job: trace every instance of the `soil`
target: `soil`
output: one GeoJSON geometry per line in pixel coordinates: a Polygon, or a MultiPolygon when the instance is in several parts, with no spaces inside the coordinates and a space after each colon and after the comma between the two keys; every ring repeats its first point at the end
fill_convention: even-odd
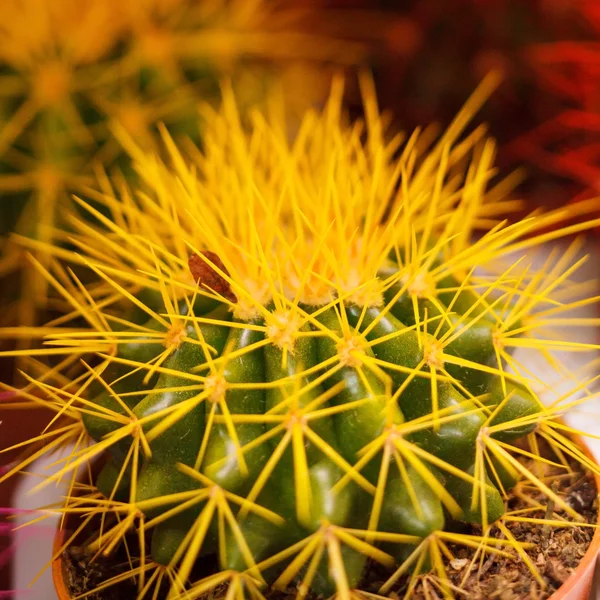
{"type": "MultiPolygon", "coordinates": [[[[570,526],[561,528],[545,526],[539,524],[507,521],[505,525],[516,539],[534,545],[526,551],[544,581],[543,587],[533,576],[522,559],[490,555],[483,558],[475,557],[475,549],[447,544],[455,559],[446,561],[446,571],[451,583],[458,588],[454,590],[455,597],[473,600],[546,600],[561,586],[576,568],[590,544],[595,531],[593,527],[570,526]]],[[[73,546],[62,555],[66,566],[68,588],[74,597],[83,594],[91,600],[134,600],[138,588],[131,580],[111,587],[101,592],[94,592],[95,588],[108,579],[129,570],[127,556],[123,549],[112,557],[97,557],[90,562],[91,555],[81,546],[73,546]]],[[[583,522],[598,523],[598,492],[592,474],[572,465],[573,473],[565,475],[552,467],[545,467],[544,480],[552,483],[554,491],[581,515],[583,522]]],[[[526,508],[532,500],[546,507],[546,514],[538,512],[530,517],[572,520],[567,514],[549,504],[544,495],[528,486],[527,501],[514,495],[507,502],[507,510],[512,511],[526,508]]],[[[411,600],[442,600],[443,596],[432,575],[420,577],[410,596],[411,600]]],[[[376,564],[371,563],[359,588],[366,592],[375,593],[391,573],[376,564]]],[[[394,599],[403,599],[410,581],[406,576],[396,584],[388,596],[394,599]]],[[[267,600],[293,600],[296,589],[291,588],[283,592],[266,592],[267,600]]],[[[457,525],[456,531],[477,535],[482,533],[477,526],[457,525]]],[[[492,535],[498,538],[504,537],[500,529],[494,527],[492,535]]],[[[217,599],[216,589],[210,596],[217,599]]]]}
{"type": "MultiPolygon", "coordinates": [[[[447,545],[456,558],[446,562],[446,572],[453,586],[461,589],[454,589],[454,597],[472,600],[544,600],[550,597],[568,578],[579,564],[591,542],[595,529],[591,527],[571,526],[559,528],[530,523],[505,522],[506,527],[518,541],[533,544],[527,553],[544,581],[543,586],[535,579],[523,560],[492,555],[483,560],[476,558],[473,567],[475,549],[447,545]]],[[[598,495],[592,474],[579,471],[567,479],[562,479],[556,490],[582,517],[582,521],[589,523],[598,523],[598,495]]],[[[421,577],[410,596],[411,600],[443,600],[443,595],[432,576],[421,577]]],[[[374,564],[366,575],[363,590],[375,593],[390,575],[374,564]]],[[[393,598],[403,598],[408,588],[408,578],[403,578],[388,595],[393,598]]],[[[546,518],[572,520],[562,511],[556,510],[553,517],[551,509],[547,516],[543,514],[530,515],[539,519],[546,518]]],[[[507,508],[511,511],[526,508],[527,504],[522,499],[512,497],[507,508]]],[[[540,493],[529,493],[528,497],[544,505],[548,504],[545,496],[540,493]]],[[[493,537],[505,538],[499,528],[494,528],[493,537]]],[[[473,526],[465,533],[481,534],[481,530],[473,526]]]]}
{"type": "Polygon", "coordinates": [[[130,570],[127,561],[121,562],[115,557],[107,558],[103,557],[92,560],[93,555],[81,546],[72,546],[62,554],[65,567],[66,585],[74,598],[86,594],[90,594],[85,597],[89,600],[133,600],[137,594],[137,587],[133,581],[129,580],[101,591],[94,591],[103,583],[115,576],[130,570]]]}
{"type": "MultiPolygon", "coordinates": [[[[506,525],[516,539],[534,544],[533,548],[527,551],[545,584],[544,589],[534,580],[525,563],[521,560],[493,557],[485,562],[481,571],[470,576],[463,587],[472,600],[496,599],[501,600],[515,600],[525,598],[540,600],[547,598],[565,582],[579,564],[591,542],[596,529],[589,527],[571,526],[560,529],[528,523],[511,523],[506,525]]],[[[590,474],[583,474],[570,486],[566,496],[568,504],[580,513],[587,523],[596,523],[598,513],[597,492],[593,478],[590,474]]],[[[454,582],[459,583],[465,571],[465,565],[461,559],[470,559],[472,554],[463,551],[457,554],[457,561],[451,561],[449,575],[454,582]]],[[[524,503],[520,501],[511,501],[509,509],[524,508],[524,503]]],[[[540,494],[536,500],[545,502],[546,498],[540,494]]]]}

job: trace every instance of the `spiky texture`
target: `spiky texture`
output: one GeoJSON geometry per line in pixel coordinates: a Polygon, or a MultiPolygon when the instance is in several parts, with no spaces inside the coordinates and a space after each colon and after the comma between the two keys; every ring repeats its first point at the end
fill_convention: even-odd
{"type": "MultiPolygon", "coordinates": [[[[134,0],[122,3],[116,0],[8,0],[3,3],[3,16],[0,28],[0,224],[0,233],[4,236],[11,230],[48,242],[53,241],[50,233],[66,210],[74,214],[70,196],[93,184],[96,170],[127,169],[128,164],[110,132],[114,123],[120,123],[146,151],[157,147],[156,123],[163,122],[174,136],[186,135],[198,140],[196,103],[218,99],[218,79],[229,76],[244,93],[243,102],[256,102],[271,85],[275,72],[290,74],[301,64],[312,85],[298,85],[291,76],[286,84],[298,107],[321,98],[327,84],[318,84],[318,76],[328,72],[324,63],[342,65],[355,63],[364,50],[362,44],[343,41],[321,29],[308,30],[306,11],[275,2],[226,0],[134,0]]],[[[36,312],[46,296],[45,281],[27,269],[25,256],[6,238],[1,240],[3,255],[0,264],[0,276],[21,272],[23,277],[19,302],[13,302],[14,311],[4,315],[4,321],[34,324],[36,312]]],[[[44,255],[36,256],[47,267],[44,255]]]]}
{"type": "Polygon", "coordinates": [[[39,456],[73,444],[56,472],[39,486],[70,476],[71,492],[60,512],[82,515],[80,530],[102,517],[90,540],[91,551],[109,554],[125,543],[131,569],[101,587],[135,577],[140,598],[197,598],[228,583],[227,598],[262,598],[262,590],[298,583],[298,595],[337,593],[340,598],[371,597],[360,582],[369,558],[390,570],[379,594],[391,592],[398,581],[412,573],[407,596],[429,570],[439,592],[450,598],[454,590],[444,571],[451,544],[477,548],[477,554],[512,553],[525,558],[527,547],[507,533],[504,500],[516,482],[547,495],[563,522],[581,519],[542,474],[548,464],[569,474],[573,460],[598,470],[568,437],[573,431],[558,418],[588,394],[588,382],[553,358],[553,350],[584,352],[596,347],[555,336],[553,325],[591,326],[597,321],[563,316],[575,307],[595,302],[588,284],[573,284],[580,239],[534,268],[535,247],[596,225],[585,220],[560,228],[561,223],[592,211],[594,201],[509,224],[503,217],[520,204],[505,198],[511,179],[495,181],[493,141],[483,139],[482,128],[466,131],[469,120],[495,85],[493,76],[484,81],[443,136],[435,142],[416,132],[408,138],[386,131],[369,78],[362,78],[366,122],[346,122],[342,108],[343,82],[336,79],[324,111],[307,113],[290,140],[283,105],[275,99],[267,112],[239,113],[232,91],[225,85],[221,111],[204,106],[204,147],[178,149],[163,127],[166,159],[144,152],[120,129],[120,141],[131,154],[143,185],[133,192],[121,181],[101,180],[101,191],[77,203],[90,219],[69,215],[70,233],[55,229],[53,239],[70,242],[69,248],[24,238],[22,243],[46,257],[46,267],[34,259],[32,264],[58,294],[53,303],[67,314],[44,327],[20,332],[46,341],[39,350],[10,353],[24,357],[30,372],[18,406],[41,402],[57,414],[47,430],[24,446],[28,454],[5,477],[23,471],[39,456]],[[512,352],[517,348],[529,349],[572,385],[544,408],[539,393],[553,393],[551,380],[541,381],[512,352]],[[481,536],[452,532],[455,520],[480,525],[481,536]],[[214,555],[220,567],[203,573],[207,555],[214,555]],[[92,459],[103,461],[99,475],[89,466],[92,459]],[[75,483],[83,470],[91,482],[75,483]]]}

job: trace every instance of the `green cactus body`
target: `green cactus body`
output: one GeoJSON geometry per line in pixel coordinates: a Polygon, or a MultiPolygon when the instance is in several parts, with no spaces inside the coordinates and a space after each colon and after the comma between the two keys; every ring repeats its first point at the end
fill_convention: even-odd
{"type": "Polygon", "coordinates": [[[100,493],[107,497],[111,497],[116,500],[123,501],[128,497],[130,486],[130,482],[132,475],[130,469],[126,469],[121,477],[122,462],[116,460],[112,457],[109,457],[97,475],[95,481],[96,487],[100,493]]]}
{"type": "MultiPolygon", "coordinates": [[[[284,359],[282,349],[275,345],[269,345],[265,347],[265,357],[266,377],[269,382],[283,381],[287,377],[295,378],[282,388],[268,389],[266,397],[266,410],[273,410],[276,406],[285,401],[296,392],[306,389],[303,393],[297,393],[297,404],[299,408],[303,408],[318,399],[323,392],[323,385],[311,384],[315,377],[295,377],[304,370],[314,367],[318,364],[318,341],[314,338],[307,337],[296,340],[293,351],[287,355],[285,369],[283,365],[284,359]]],[[[314,422],[312,426],[313,431],[328,443],[336,446],[337,442],[334,430],[334,425],[331,419],[321,419],[314,422]]],[[[307,445],[307,458],[310,465],[322,457],[319,452],[310,441],[307,445]]],[[[290,467],[291,453],[287,450],[283,459],[290,467]]],[[[331,404],[327,402],[318,404],[321,408],[325,408],[331,404]]],[[[273,440],[273,448],[281,438],[283,434],[273,440]]],[[[305,327],[305,331],[311,328],[305,327]]]]}
{"type": "MultiPolygon", "coordinates": [[[[243,424],[236,428],[237,444],[226,425],[219,424],[209,441],[203,467],[204,473],[221,486],[231,491],[237,491],[255,479],[267,460],[269,450],[264,446],[260,446],[253,450],[244,458],[248,473],[243,475],[240,461],[237,455],[237,448],[246,445],[265,432],[265,427],[261,424],[243,424]]],[[[227,362],[223,378],[226,384],[260,383],[265,381],[265,368],[263,352],[259,350],[246,353],[227,362]]],[[[228,389],[225,393],[225,400],[228,410],[234,414],[263,414],[265,410],[265,391],[260,389],[238,389],[228,389]]],[[[261,340],[262,334],[249,328],[231,328],[225,346],[225,354],[239,352],[261,340]]]]}
{"type": "MultiPolygon", "coordinates": [[[[119,428],[119,424],[102,417],[102,409],[113,411],[121,415],[126,415],[126,410],[123,405],[132,410],[139,401],[139,396],[124,396],[119,402],[101,383],[93,381],[87,389],[91,395],[96,394],[91,401],[100,408],[95,412],[90,406],[90,412],[83,412],[82,419],[87,431],[93,440],[100,441],[104,436],[119,428]]],[[[147,384],[143,383],[147,372],[143,369],[135,370],[130,366],[112,361],[101,374],[103,380],[110,385],[114,394],[137,391],[146,388],[151,388],[156,381],[156,376],[147,384]]],[[[160,343],[142,343],[150,339],[140,332],[140,337],[119,346],[117,355],[119,358],[146,363],[150,362],[164,350],[164,345],[160,343]]],[[[145,327],[158,332],[161,326],[159,322],[152,318],[145,323],[145,327]]],[[[133,334],[136,330],[130,330],[133,334]]]]}
{"type": "MultiPolygon", "coordinates": [[[[410,316],[404,297],[384,309],[349,304],[344,307],[347,324],[333,308],[319,311],[314,321],[301,327],[298,336],[286,350],[264,337],[262,321],[228,323],[224,311],[215,312],[221,324],[188,323],[181,343],[166,360],[153,390],[132,408],[136,418],[145,419],[146,434],[176,407],[201,395],[202,389],[168,391],[192,383],[186,372],[206,376],[205,397],[150,442],[151,457],[138,474],[136,501],[141,502],[200,489],[202,485],[178,469],[178,463],[196,466],[208,418],[214,421],[205,445],[201,473],[219,487],[243,496],[248,493],[287,433],[285,428],[261,445],[251,445],[275,427],[277,421],[235,424],[235,439],[221,407],[226,406],[231,419],[238,415],[287,415],[292,409],[307,410],[316,402],[317,410],[340,409],[329,416],[310,421],[310,430],[350,465],[357,463],[363,450],[392,428],[430,415],[434,409],[453,418],[409,434],[406,440],[473,477],[476,439],[488,415],[503,401],[490,426],[537,413],[540,404],[524,387],[507,380],[507,399],[500,377],[472,368],[448,364],[447,374],[484,402],[468,399],[448,379],[415,376],[417,367],[428,373],[428,352],[461,318],[458,313],[449,313],[441,327],[420,333],[397,318],[410,316]],[[337,365],[344,339],[362,340],[354,349],[359,359],[337,365]],[[370,360],[376,360],[387,374],[388,384],[368,366],[370,360]],[[208,370],[205,346],[196,343],[199,330],[216,366],[208,370]],[[320,365],[328,363],[331,374],[324,377],[320,365]],[[240,463],[240,452],[250,443],[251,449],[243,452],[245,467],[240,463]]],[[[283,526],[250,511],[240,520],[240,530],[256,562],[294,544],[327,524],[367,528],[374,496],[352,480],[337,492],[334,486],[345,474],[312,440],[304,438],[311,502],[309,517],[299,522],[295,489],[295,457],[293,445],[289,443],[255,501],[285,519],[283,526]]],[[[393,461],[389,463],[377,526],[379,531],[424,537],[444,529],[445,517],[441,499],[410,463],[401,472],[393,461]]],[[[162,521],[154,528],[151,551],[155,562],[170,565],[185,542],[190,525],[198,518],[206,504],[205,500],[162,521]]],[[[454,339],[442,352],[488,366],[494,353],[492,323],[481,317],[471,327],[456,326],[454,339]]],[[[430,465],[430,473],[447,489],[462,511],[462,521],[482,523],[481,506],[473,501],[473,484],[430,465]]],[[[243,571],[249,566],[235,536],[229,532],[223,540],[213,523],[197,556],[219,552],[223,568],[243,571]]],[[[486,479],[484,490],[486,523],[502,516],[505,507],[497,486],[505,490],[515,482],[499,464],[496,473],[486,479]]],[[[108,496],[117,482],[126,447],[105,466],[98,478],[98,488],[108,496]]],[[[358,585],[366,559],[359,551],[341,546],[348,581],[358,585]]],[[[131,343],[119,351],[119,357],[150,363],[160,350],[157,344],[131,343]]],[[[335,591],[326,552],[314,575],[312,591],[324,594],[335,591]]],[[[88,431],[99,440],[118,428],[111,422],[85,418],[88,431]]],[[[382,468],[382,454],[377,454],[359,472],[375,487],[382,468]]],[[[530,433],[532,426],[524,425],[493,434],[501,441],[510,441],[530,433]]],[[[407,545],[384,543],[381,548],[399,560],[407,554],[407,545]]],[[[146,510],[148,520],[174,507],[175,502],[146,510]]],[[[122,499],[130,486],[123,480],[113,493],[122,499]]],[[[115,402],[113,397],[100,395],[94,402],[115,402]]],[[[444,356],[429,357],[437,367],[444,356]]],[[[206,304],[195,308],[201,316],[206,304]]]]}
{"type": "MultiPolygon", "coordinates": [[[[334,397],[333,402],[341,405],[371,397],[371,401],[354,409],[339,413],[335,418],[336,431],[342,454],[351,463],[356,462],[359,451],[384,431],[387,416],[385,410],[388,402],[382,382],[367,369],[363,369],[361,374],[355,366],[345,366],[329,379],[331,385],[342,383],[344,388],[334,397]]],[[[335,342],[329,338],[320,338],[319,343],[319,360],[322,362],[336,355],[337,351],[335,342]]],[[[320,316],[319,320],[333,332],[340,334],[341,332],[337,317],[334,311],[329,311],[320,316]]],[[[403,423],[403,415],[398,407],[394,405],[391,423],[403,423]]],[[[372,481],[376,480],[378,469],[376,464],[369,464],[365,473],[372,481]]],[[[368,349],[366,354],[373,355],[368,349]]]]}
{"type": "MultiPolygon", "coordinates": [[[[501,379],[497,379],[492,387],[488,403],[494,407],[501,405],[491,422],[491,426],[509,422],[539,413],[542,407],[540,401],[528,390],[522,385],[509,381],[505,381],[506,393],[504,391],[501,379]]],[[[494,433],[494,437],[505,442],[513,441],[534,431],[536,425],[525,423],[494,433]]]]}
{"type": "MultiPolygon", "coordinates": [[[[205,409],[203,404],[199,404],[188,412],[163,434],[159,436],[151,442],[152,460],[159,463],[171,463],[182,462],[186,464],[193,465],[198,453],[203,436],[205,420],[205,409]],[[174,438],[181,441],[177,444],[173,443],[174,438]]],[[[165,389],[191,385],[193,381],[166,371],[160,375],[153,392],[135,406],[134,414],[141,419],[189,400],[201,393],[197,390],[172,392],[165,389]]],[[[193,325],[188,325],[185,332],[186,336],[178,347],[165,362],[165,369],[183,373],[189,372],[192,368],[205,362],[205,356],[203,347],[191,341],[198,341],[198,336],[193,325]]],[[[218,326],[202,324],[199,328],[204,343],[218,354],[223,350],[227,334],[227,328],[218,326]]],[[[146,427],[150,431],[155,422],[151,420],[146,427]]]]}

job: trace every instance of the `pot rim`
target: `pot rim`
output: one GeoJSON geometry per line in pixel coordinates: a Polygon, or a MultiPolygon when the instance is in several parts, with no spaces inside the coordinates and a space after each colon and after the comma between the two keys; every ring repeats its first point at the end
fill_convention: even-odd
{"type": "MultiPolygon", "coordinates": [[[[597,527],[589,546],[581,560],[573,572],[557,591],[550,596],[547,600],[567,600],[569,594],[579,582],[582,575],[592,567],[595,571],[597,558],[600,553],[600,527],[597,527]]],[[[60,549],[64,543],[68,530],[59,527],[54,539],[53,548],[52,573],[54,585],[59,600],[72,600],[65,582],[64,566],[60,549]]],[[[584,454],[596,464],[600,464],[598,460],[594,457],[584,439],[582,435],[570,434],[572,438],[582,450],[584,454]]],[[[592,472],[596,487],[596,496],[600,497],[600,474],[592,472]]],[[[593,571],[589,584],[585,598],[588,598],[593,578],[593,571]]],[[[597,516],[597,524],[600,524],[600,507],[597,516]]]]}

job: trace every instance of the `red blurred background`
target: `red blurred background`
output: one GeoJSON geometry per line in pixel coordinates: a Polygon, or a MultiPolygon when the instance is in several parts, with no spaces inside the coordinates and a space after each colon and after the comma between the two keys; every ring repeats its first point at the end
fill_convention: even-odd
{"type": "MultiPolygon", "coordinates": [[[[370,60],[382,108],[389,108],[400,126],[409,131],[420,125],[438,122],[443,126],[448,123],[484,75],[493,69],[503,74],[503,81],[478,118],[489,123],[490,132],[499,142],[498,166],[504,170],[519,165],[527,167],[527,178],[522,191],[533,204],[560,205],[577,196],[597,195],[600,191],[600,2],[596,0],[389,0],[308,0],[312,4],[346,14],[338,22],[338,35],[363,36],[370,31],[377,48],[370,60]]],[[[357,97],[354,109],[360,110],[357,97]]]]}

